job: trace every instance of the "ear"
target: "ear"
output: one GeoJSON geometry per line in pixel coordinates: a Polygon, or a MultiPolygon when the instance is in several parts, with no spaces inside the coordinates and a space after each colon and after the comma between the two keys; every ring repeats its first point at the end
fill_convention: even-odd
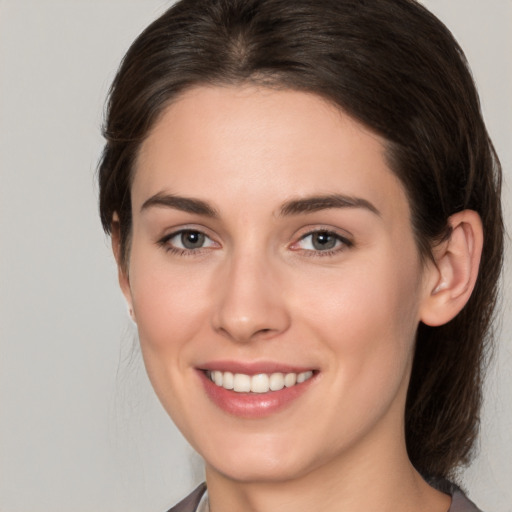
{"type": "Polygon", "coordinates": [[[122,254],[120,221],[117,213],[114,213],[111,228],[111,238],[112,248],[117,265],[118,273],[118,279],[121,290],[126,300],[130,316],[134,322],[136,322],[135,318],[128,272],[128,264],[124,259],[124,255],[122,254]]]}
{"type": "Polygon", "coordinates": [[[450,238],[433,248],[434,262],[427,270],[426,283],[427,288],[420,312],[420,318],[423,323],[432,326],[440,326],[450,321],[461,311],[469,299],[474,288],[477,279],[483,243],[483,230],[480,216],[473,210],[464,210],[451,216],[448,220],[451,231],[450,238]]]}

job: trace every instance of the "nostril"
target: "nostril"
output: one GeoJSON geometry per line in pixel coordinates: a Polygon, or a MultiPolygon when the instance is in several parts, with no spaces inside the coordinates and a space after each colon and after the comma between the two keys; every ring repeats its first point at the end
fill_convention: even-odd
{"type": "Polygon", "coordinates": [[[290,324],[290,318],[286,304],[271,294],[256,290],[237,289],[236,287],[231,287],[221,295],[212,312],[211,325],[214,331],[235,341],[244,342],[259,339],[267,339],[275,336],[287,330],[290,324]]]}
{"type": "Polygon", "coordinates": [[[270,338],[280,332],[279,330],[270,328],[264,328],[257,330],[252,334],[251,338],[254,339],[265,339],[270,338]]]}

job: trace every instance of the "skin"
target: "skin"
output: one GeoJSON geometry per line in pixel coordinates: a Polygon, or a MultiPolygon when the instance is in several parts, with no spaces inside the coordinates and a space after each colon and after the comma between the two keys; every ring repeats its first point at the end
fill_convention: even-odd
{"type": "MultiPolygon", "coordinates": [[[[403,418],[417,326],[421,319],[433,325],[445,322],[467,301],[469,275],[479,266],[460,249],[466,265],[460,268],[449,243],[435,250],[438,265],[421,263],[413,235],[407,198],[401,184],[388,167],[382,140],[351,118],[314,94],[247,87],[200,87],[187,91],[166,110],[141,147],[132,188],[133,228],[128,267],[120,263],[118,230],[114,221],[113,244],[120,266],[120,283],[137,323],[145,366],[160,401],[191,444],[204,457],[212,512],[318,510],[447,511],[451,499],[429,487],[412,467],[406,454],[403,418]],[[206,394],[197,369],[217,360],[252,362],[267,361],[315,369],[315,376],[304,393],[278,412],[257,418],[243,418],[223,411],[206,394]],[[359,205],[283,214],[283,204],[303,198],[334,194],[361,200],[359,205]],[[148,204],[149,199],[170,194],[204,201],[217,215],[184,211],[175,205],[148,204]],[[206,235],[204,246],[180,252],[180,229],[196,230],[206,235]],[[333,233],[335,249],[323,252],[311,243],[314,229],[333,233]]],[[[460,246],[478,249],[480,239],[473,228],[478,222],[469,212],[451,220],[460,246]]]]}

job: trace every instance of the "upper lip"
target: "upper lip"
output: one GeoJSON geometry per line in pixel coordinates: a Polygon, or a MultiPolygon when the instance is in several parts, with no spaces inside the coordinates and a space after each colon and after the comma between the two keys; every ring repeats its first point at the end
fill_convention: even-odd
{"type": "Polygon", "coordinates": [[[301,366],[271,361],[256,361],[252,362],[244,361],[222,360],[207,362],[198,366],[198,369],[209,371],[219,371],[251,375],[279,373],[299,373],[307,371],[314,371],[315,368],[308,366],[301,366]]]}

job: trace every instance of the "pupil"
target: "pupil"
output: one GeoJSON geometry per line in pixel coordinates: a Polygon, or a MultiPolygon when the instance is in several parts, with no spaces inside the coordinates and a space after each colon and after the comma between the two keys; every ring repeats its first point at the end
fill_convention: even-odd
{"type": "Polygon", "coordinates": [[[202,247],[204,243],[205,235],[199,232],[193,231],[182,232],[181,239],[183,246],[187,249],[193,249],[202,247]]]}
{"type": "Polygon", "coordinates": [[[330,234],[325,232],[314,233],[312,242],[315,249],[320,250],[328,250],[334,248],[336,244],[336,238],[330,234]]]}

